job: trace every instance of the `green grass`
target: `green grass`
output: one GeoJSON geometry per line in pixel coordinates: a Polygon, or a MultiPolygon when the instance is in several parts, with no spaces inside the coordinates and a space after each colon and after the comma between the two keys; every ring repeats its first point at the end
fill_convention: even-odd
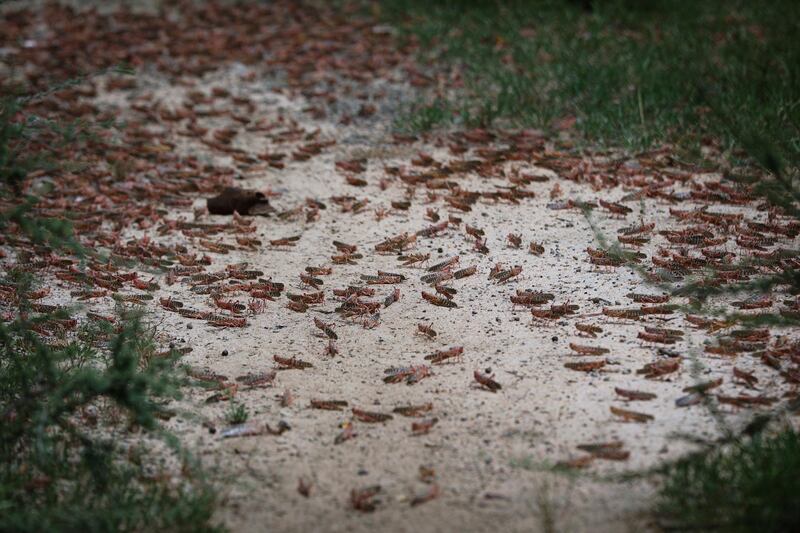
{"type": "Polygon", "coordinates": [[[242,404],[237,403],[231,405],[226,413],[225,417],[228,423],[232,425],[242,424],[246,422],[249,418],[249,414],[246,406],[242,404]]]}
{"type": "Polygon", "coordinates": [[[656,510],[664,529],[707,531],[777,533],[800,530],[800,435],[792,430],[786,429],[776,435],[768,436],[761,434],[731,446],[689,456],[670,466],[660,493],[656,510]]]}
{"type": "MultiPolygon", "coordinates": [[[[715,143],[723,150],[741,147],[742,132],[769,143],[781,159],[794,167],[800,159],[800,45],[796,36],[800,28],[800,2],[777,0],[771,2],[664,0],[649,1],[595,0],[591,13],[566,0],[446,1],[382,0],[380,11],[386,20],[398,26],[405,37],[419,39],[426,60],[459,69],[465,86],[420,101],[398,123],[401,127],[418,131],[452,123],[473,126],[518,126],[554,129],[558,122],[574,116],[577,138],[598,145],[640,149],[666,142],[673,143],[690,155],[698,156],[702,145],[715,143]]],[[[745,154],[731,150],[734,157],[745,154]]]]}

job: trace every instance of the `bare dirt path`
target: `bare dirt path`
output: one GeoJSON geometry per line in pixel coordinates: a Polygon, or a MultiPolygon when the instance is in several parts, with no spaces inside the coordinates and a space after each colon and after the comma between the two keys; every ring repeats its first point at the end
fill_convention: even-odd
{"type": "MultiPolygon", "coordinates": [[[[219,478],[224,496],[219,519],[236,531],[339,531],[640,530],[652,525],[642,516],[653,488],[647,481],[614,484],[597,481],[597,476],[651,467],[691,449],[680,434],[711,439],[719,435],[718,423],[702,403],[677,408],[686,387],[719,379],[722,417],[734,426],[747,418],[752,405],[723,403],[743,394],[780,400],[788,386],[779,371],[746,354],[788,346],[787,331],[746,333],[734,348],[707,351],[714,329],[730,334],[735,325],[687,320],[686,298],[642,300],[634,294],[663,295],[646,277],[675,277],[713,267],[723,271],[733,258],[795,245],[796,226],[760,211],[747,193],[720,183],[720,175],[680,165],[666,153],[577,157],[537,132],[468,131],[413,138],[392,136],[390,118],[415,77],[403,58],[374,65],[366,80],[355,79],[356,68],[339,69],[335,59],[365,52],[320,17],[306,22],[294,48],[269,50],[276,63],[229,61],[231,39],[225,27],[175,43],[170,55],[149,54],[147,38],[133,49],[152,59],[133,80],[105,74],[59,94],[62,102],[79,101],[127,123],[116,152],[109,148],[93,161],[92,182],[75,173],[62,192],[86,218],[85,240],[116,255],[171,262],[167,269],[124,269],[159,285],[149,292],[129,281],[104,285],[123,276],[93,265],[97,294],[88,304],[93,312],[112,314],[116,296],[153,294],[145,304],[163,342],[188,351],[182,358],[194,377],[222,383],[220,390],[190,387],[169,425],[219,478]],[[213,216],[205,212],[206,199],[229,185],[266,192],[276,212],[268,217],[213,216]],[[613,244],[621,234],[627,249],[643,255],[640,273],[602,252],[595,230],[613,244]],[[255,436],[225,438],[227,412],[233,402],[246,406],[255,436]],[[375,512],[354,511],[350,492],[380,485],[375,512]],[[772,240],[747,246],[747,223],[772,223],[772,240]],[[419,366],[417,383],[385,383],[387,369],[419,366]],[[423,280],[431,267],[449,258],[458,258],[438,288],[423,280]],[[552,473],[549,467],[564,460],[582,468],[578,477],[552,473]],[[321,299],[303,311],[291,310],[289,294],[321,299]],[[491,375],[503,387],[494,393],[475,382],[474,372],[491,375]],[[455,347],[464,353],[438,365],[425,356],[455,347]],[[757,377],[759,390],[750,390],[733,373],[734,366],[757,377]],[[310,363],[306,369],[281,369],[275,355],[310,363]],[[314,399],[347,402],[340,411],[311,408],[314,399]],[[396,407],[431,405],[419,418],[404,417],[396,407]],[[326,353],[331,344],[314,319],[331,324],[337,355],[326,353]],[[451,288],[453,307],[433,306],[422,293],[442,298],[451,288]],[[354,409],[391,415],[389,420],[370,424],[354,409]],[[325,90],[296,85],[309,77],[328,78],[325,90]],[[399,257],[423,253],[425,261],[405,267],[399,257]],[[613,443],[594,455],[578,445],[613,443]],[[336,295],[350,286],[365,291],[358,298],[336,295]],[[206,52],[182,50],[202,37],[206,52]],[[437,333],[432,339],[418,331],[418,324],[430,325],[437,333]],[[647,400],[629,401],[630,391],[650,393],[647,400]],[[260,385],[248,387],[247,374],[265,377],[260,385]],[[357,247],[350,258],[334,240],[357,247]],[[307,498],[297,490],[300,479],[311,488],[307,498]],[[434,423],[428,433],[413,430],[420,423],[434,423]],[[407,244],[380,246],[396,236],[407,244]],[[461,278],[455,272],[474,267],[474,273],[461,278]],[[415,506],[415,497],[438,496],[415,506]],[[580,202],[595,203],[587,216],[580,202]],[[385,305],[397,288],[400,299],[385,305]]],[[[64,304],[75,301],[76,283],[61,275],[44,302],[64,304]]],[[[18,25],[49,43],[74,46],[69,32],[52,34],[31,22],[18,25]]],[[[391,50],[384,28],[364,22],[357,31],[377,37],[368,49],[391,50]]],[[[116,23],[145,32],[154,21],[130,17],[116,23]]],[[[264,40],[286,37],[286,27],[263,25],[264,40]]],[[[743,304],[749,314],[778,306],[778,300],[743,304]]],[[[240,26],[247,15],[213,14],[240,26]]],[[[65,208],[54,195],[45,208],[65,208]]]]}

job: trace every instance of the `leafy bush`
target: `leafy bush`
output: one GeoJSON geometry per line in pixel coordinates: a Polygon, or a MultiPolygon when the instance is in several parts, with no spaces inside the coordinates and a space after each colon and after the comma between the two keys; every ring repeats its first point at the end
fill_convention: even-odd
{"type": "Polygon", "coordinates": [[[666,529],[709,531],[777,533],[800,530],[800,435],[791,429],[785,429],[774,436],[762,433],[729,446],[691,455],[670,466],[667,472],[656,509],[666,529]]]}

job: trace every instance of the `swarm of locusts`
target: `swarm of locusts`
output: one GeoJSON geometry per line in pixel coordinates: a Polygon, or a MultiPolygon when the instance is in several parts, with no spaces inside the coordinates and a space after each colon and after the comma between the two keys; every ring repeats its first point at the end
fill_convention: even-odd
{"type": "MultiPolygon", "coordinates": [[[[747,325],[742,317],[770,313],[800,319],[800,297],[777,290],[768,296],[744,294],[728,305],[736,311],[723,318],[690,313],[687,286],[713,293],[767,276],[792,275],[800,266],[796,244],[800,222],[755,195],[752,187],[698,174],[700,170],[655,151],[627,161],[576,154],[533,131],[468,130],[441,135],[436,153],[413,137],[397,135],[392,142],[414,155],[392,161],[342,155],[334,138],[308,121],[322,118],[336,95],[307,75],[319,66],[312,48],[282,34],[258,38],[264,28],[235,10],[219,7],[193,14],[186,28],[168,19],[147,19],[155,34],[181,36],[190,25],[233,19],[244,29],[224,47],[198,47],[184,36],[167,46],[159,65],[180,95],[168,102],[129,78],[86,79],[30,102],[31,111],[48,118],[106,116],[112,112],[96,98],[105,91],[130,102],[119,143],[104,135],[87,142],[81,155],[88,165],[82,172],[60,171],[32,209],[41,217],[70,219],[83,247],[104,252],[80,260],[32,242],[13,224],[2,237],[0,255],[5,272],[28,271],[47,283],[23,295],[12,284],[0,282],[1,318],[66,310],[64,299],[91,307],[80,317],[36,321],[33,330],[47,342],[61,342],[90,321],[117,327],[113,306],[144,306],[171,324],[191,325],[215,335],[274,335],[285,342],[284,352],[261,354],[251,371],[232,378],[193,365],[186,371],[192,384],[202,386],[203,401],[210,404],[259,395],[277,386],[276,405],[340,418],[326,428],[325,444],[344,450],[369,432],[400,425],[411,443],[438,439],[455,421],[437,402],[445,375],[460,382],[462,394],[478,395],[488,410],[503,396],[518,397],[518,378],[511,356],[494,361],[468,337],[453,338],[476,323],[474,315],[490,301],[499,317],[524,332],[568,331],[572,338],[555,337],[560,357],[535,359],[565,381],[623,375],[627,384],[603,389],[612,423],[648,425],[657,420],[655,384],[687,377],[688,332],[717,337],[703,345],[700,356],[720,363],[726,372],[684,388],[672,401],[677,410],[712,402],[730,411],[796,401],[800,375],[800,344],[789,336],[775,337],[768,327],[747,325]],[[212,215],[196,203],[230,189],[243,175],[285,176],[311,162],[324,161],[337,180],[318,198],[270,189],[250,191],[271,209],[262,215],[234,210],[230,216],[212,215]],[[267,53],[289,79],[289,94],[309,99],[309,106],[301,120],[247,94],[258,82],[255,65],[237,78],[242,90],[186,82],[222,60],[254,65],[267,53]],[[372,335],[389,338],[369,383],[407,398],[391,408],[371,406],[374,398],[348,398],[346,379],[336,397],[287,386],[289,379],[318,375],[335,382],[332,368],[350,368],[363,358],[358,341],[372,335]],[[541,271],[551,258],[573,262],[589,276],[608,277],[632,269],[651,284],[614,303],[542,281],[541,271]],[[538,228],[517,224],[506,229],[492,222],[494,213],[512,213],[518,222],[538,208],[551,218],[600,219],[616,228],[601,245],[588,232],[585,245],[568,256],[538,228]],[[326,223],[339,220],[369,228],[360,234],[326,233],[326,223]],[[644,200],[664,206],[668,221],[657,221],[639,207],[644,200]],[[178,149],[183,144],[212,155],[215,165],[178,149]],[[394,348],[390,340],[401,338],[417,348],[406,353],[394,348]],[[281,329],[287,324],[302,325],[302,342],[281,329]],[[647,361],[634,360],[628,349],[647,350],[647,361]],[[621,340],[610,334],[619,324],[631,333],[621,340]],[[553,172],[551,177],[529,172],[528,165],[553,172]],[[292,265],[291,273],[277,275],[277,265],[292,265]],[[589,193],[567,197],[573,185],[589,193]],[[316,254],[298,259],[310,247],[316,254]]],[[[326,63],[348,84],[382,78],[405,59],[380,33],[361,28],[346,36],[325,24],[315,29],[341,46],[342,59],[326,63]],[[372,61],[353,51],[362,44],[384,60],[372,61]]],[[[77,76],[76,66],[94,60],[98,69],[123,57],[114,43],[118,25],[93,13],[92,32],[109,45],[87,59],[79,38],[47,44],[54,57],[47,69],[77,76]]],[[[563,465],[583,469],[598,460],[626,461],[632,453],[621,440],[578,445],[581,455],[564,460],[563,465]]],[[[222,431],[222,438],[280,438],[291,426],[246,423],[222,431]]],[[[358,512],[372,512],[384,505],[380,485],[353,488],[346,504],[358,512]]],[[[434,483],[409,502],[418,506],[447,494],[447,486],[434,483]]],[[[35,65],[36,51],[14,46],[0,34],[0,47],[35,65]]],[[[343,126],[375,112],[364,103],[356,115],[337,117],[343,126]]],[[[322,491],[301,478],[296,489],[306,498],[322,491]]],[[[145,49],[149,37],[132,27],[130,37],[145,49]]],[[[170,348],[155,356],[186,355],[192,348],[170,348]]],[[[46,174],[40,171],[21,185],[25,191],[46,174]]],[[[415,83],[430,84],[419,72],[408,71],[415,83]]],[[[498,338],[499,347],[512,353],[517,346],[498,338]]],[[[281,16],[261,6],[261,16],[281,16]]],[[[39,22],[20,19],[25,29],[39,22]]]]}

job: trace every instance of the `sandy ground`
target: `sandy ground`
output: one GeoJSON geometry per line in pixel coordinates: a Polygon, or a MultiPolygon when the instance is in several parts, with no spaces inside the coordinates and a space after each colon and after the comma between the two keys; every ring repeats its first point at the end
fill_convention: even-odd
{"type": "MultiPolygon", "coordinates": [[[[350,195],[369,199],[369,207],[359,214],[343,213],[332,203],[314,223],[255,217],[256,235],[264,240],[301,235],[293,248],[264,247],[214,256],[209,272],[243,262],[297,294],[307,289],[298,277],[306,266],[330,265],[334,239],[355,245],[366,255],[355,265],[336,265],[324,279],[325,303],[302,314],[287,310],[284,299],[268,303],[265,312],[248,317],[248,327],[221,329],[154,307],[153,319],[165,333],[194,350],[182,359],[187,365],[231,377],[273,369],[273,354],[304,359],[314,366],[305,370],[280,370],[272,388],[240,390],[235,399],[249,409],[252,424],[287,422],[292,429],[281,435],[222,439],[199,424],[201,418],[223,429],[228,403],[204,404],[211,393],[193,388],[181,406],[193,416],[176,417],[169,426],[227,482],[220,518],[236,531],[335,531],[384,529],[394,531],[492,530],[499,525],[511,531],[640,529],[649,523],[636,513],[647,506],[651,485],[598,482],[588,475],[553,475],[547,469],[556,462],[585,455],[575,447],[583,443],[622,441],[631,458],[620,464],[598,461],[589,470],[593,475],[642,469],[676,457],[689,449],[678,433],[713,439],[718,433],[714,420],[702,405],[680,409],[673,404],[684,388],[702,380],[724,378],[723,392],[733,394],[742,389],[729,380],[733,361],[701,355],[706,336],[676,315],[649,317],[644,324],[683,330],[686,337],[671,348],[684,361],[681,371],[660,380],[647,380],[635,371],[658,359],[656,346],[635,339],[643,323],[603,317],[602,308],[631,306],[630,292],[659,293],[632,270],[590,265],[585,249],[598,243],[582,211],[549,209],[551,189],[558,183],[565,198],[592,199],[599,195],[589,187],[560,179],[555,173],[526,162],[507,162],[505,170],[547,177],[527,188],[536,195],[516,205],[479,202],[470,213],[455,213],[467,224],[485,229],[489,255],[479,254],[462,228],[453,228],[434,238],[419,238],[412,252],[432,254],[423,268],[399,267],[396,254],[374,254],[374,246],[389,237],[432,225],[424,217],[429,204],[417,199],[406,213],[395,210],[378,222],[374,211],[406,196],[398,185],[380,190],[385,166],[405,166],[422,151],[443,162],[454,159],[445,148],[428,143],[397,145],[381,132],[381,123],[349,127],[309,119],[299,111],[306,105],[253,84],[243,87],[229,70],[206,77],[195,89],[211,86],[245,92],[259,104],[256,117],[290,116],[304,129],[339,142],[309,162],[291,162],[284,170],[243,170],[238,186],[281,193],[271,202],[279,211],[313,199],[350,195]],[[332,312],[339,304],[330,289],[363,284],[359,276],[381,270],[404,274],[400,301],[380,311],[380,325],[369,330],[332,312]],[[353,423],[359,436],[336,446],[334,442],[353,407],[388,413],[396,406],[431,402],[438,423],[428,435],[412,436],[412,419],[399,416],[379,424],[353,423]],[[452,282],[458,309],[437,308],[422,300],[424,267],[457,255],[461,267],[477,266],[476,275],[452,282]],[[464,346],[462,361],[433,367],[433,376],[413,385],[383,383],[384,368],[424,363],[424,355],[453,346],[464,346]],[[527,308],[512,305],[509,298],[518,288],[552,292],[556,302],[580,305],[577,315],[554,321],[533,319],[527,308]],[[610,348],[605,369],[588,374],[564,368],[564,362],[599,358],[574,356],[569,342],[610,348]],[[348,508],[350,489],[381,484],[379,511],[365,515],[348,508]],[[368,156],[365,188],[350,187],[334,162],[368,156]],[[410,508],[409,501],[430,488],[419,480],[419,467],[432,467],[442,496],[422,506],[410,508]],[[324,356],[327,341],[313,323],[313,317],[334,323],[340,356],[324,356]],[[523,266],[521,275],[505,285],[488,280],[489,270],[497,263],[523,266]],[[656,417],[649,423],[624,423],[608,411],[611,406],[638,410],[656,417]],[[540,257],[506,245],[508,232],[542,244],[546,251],[540,257]],[[471,376],[476,369],[493,373],[503,387],[497,394],[480,389],[471,376]],[[614,393],[615,387],[655,392],[656,400],[627,403],[614,393]],[[311,398],[348,401],[348,408],[339,413],[308,408],[311,398]],[[575,322],[594,324],[604,329],[597,339],[585,339],[575,328],[575,322]],[[416,333],[418,323],[430,323],[439,334],[432,341],[416,333]],[[296,491],[299,477],[312,484],[308,499],[296,491]],[[695,378],[690,370],[692,355],[703,360],[695,378]],[[282,408],[279,398],[289,390],[293,403],[282,408]]],[[[591,216],[602,234],[614,236],[620,227],[643,221],[668,224],[668,204],[644,200],[624,219],[600,213],[591,216]]],[[[188,283],[178,283],[157,293],[197,307],[213,307],[209,297],[192,294],[188,283]]],[[[232,164],[230,158],[213,156],[198,142],[179,141],[183,154],[206,157],[216,165],[232,164]]],[[[183,96],[180,89],[142,82],[155,100],[168,104],[183,96]]],[[[234,145],[253,154],[265,149],[259,135],[241,131],[234,145]]],[[[469,190],[487,190],[504,182],[466,174],[458,182],[469,190]]],[[[777,386],[775,376],[749,358],[735,363],[777,386]]],[[[374,300],[382,301],[396,286],[377,284],[374,300]]],[[[169,218],[194,220],[191,210],[173,211],[169,218]]],[[[226,223],[230,217],[201,216],[202,223],[226,223]]],[[[202,209],[206,200],[198,198],[193,207],[202,209]]],[[[655,244],[641,249],[652,254],[655,244]]]]}
{"type": "MultiPolygon", "coordinates": [[[[212,259],[205,272],[218,272],[239,262],[286,286],[283,294],[258,313],[244,312],[246,328],[218,328],[159,307],[160,298],[171,298],[195,309],[215,310],[211,296],[194,293],[188,276],[169,286],[165,272],[140,271],[142,279],[154,276],[161,286],[147,308],[163,342],[193,349],[181,359],[188,366],[233,378],[275,368],[273,356],[296,357],[314,365],[304,370],[279,370],[272,386],[238,390],[234,399],[248,408],[250,426],[289,424],[283,434],[222,439],[229,402],[206,403],[214,391],[189,387],[168,425],[211,470],[224,496],[218,519],[235,531],[618,531],[654,529],[646,511],[655,488],[650,481],[619,483],[602,480],[605,475],[646,469],[692,449],[683,435],[714,440],[721,432],[705,406],[675,407],[684,387],[720,377],[724,383],[714,392],[734,396],[745,391],[731,376],[733,366],[756,373],[761,389],[778,398],[786,388],[779,374],[752,356],[722,357],[702,352],[710,334],[687,323],[684,312],[648,316],[638,322],[603,316],[603,308],[635,307],[628,293],[662,294],[632,269],[591,265],[586,248],[599,246],[588,219],[579,209],[553,210],[548,205],[563,199],[619,201],[630,191],[620,187],[599,190],[527,160],[498,162],[494,177],[468,171],[447,176],[467,191],[497,191],[509,186],[509,175],[541,176],[524,188],[535,194],[515,204],[479,199],[468,213],[449,209],[440,199],[429,203],[426,187],[412,193],[385,168],[426,171],[411,162],[424,152],[443,165],[476,157],[477,149],[453,156],[447,134],[402,144],[392,137],[390,119],[405,89],[390,85],[369,88],[398,93],[382,100],[373,116],[344,125],[337,120],[343,112],[357,113],[363,101],[342,97],[333,118],[312,118],[307,100],[284,90],[279,80],[250,74],[251,69],[234,64],[177,85],[154,73],[141,73],[133,90],[101,92],[93,102],[122,119],[144,120],[133,108],[137,103],[155,113],[144,125],[156,143],[174,143],[174,153],[234,171],[236,186],[275,193],[270,202],[280,212],[301,206],[299,218],[253,217],[254,236],[264,243],[249,251],[228,234],[210,238],[233,246],[228,254],[211,253],[199,237],[151,228],[125,228],[120,239],[148,237],[166,245],[181,244],[212,259]],[[226,110],[222,115],[199,117],[196,124],[214,131],[230,127],[237,131],[231,145],[250,155],[279,150],[291,153],[313,133],[315,141],[337,141],[306,161],[287,160],[282,170],[258,161],[244,163],[189,136],[179,134],[188,122],[158,119],[157,109],[178,109],[191,90],[208,94],[213,86],[250,99],[255,106],[245,111],[252,121],[279,125],[277,131],[250,131],[230,118],[231,98],[219,98],[209,108],[226,110]],[[380,271],[400,273],[407,278],[397,285],[375,285],[371,301],[381,301],[399,287],[400,301],[380,310],[379,322],[371,330],[334,312],[340,303],[331,290],[365,283],[359,276],[380,271]],[[419,236],[410,252],[430,254],[430,260],[418,267],[401,267],[396,254],[375,253],[375,245],[396,234],[418,232],[434,223],[425,219],[428,208],[464,219],[434,237],[419,236]],[[434,290],[420,279],[428,267],[456,255],[460,268],[476,266],[475,275],[450,282],[458,308],[435,307],[422,299],[421,292],[434,290]],[[646,325],[678,329],[686,335],[668,348],[681,362],[680,370],[655,380],[636,373],[646,364],[671,358],[656,345],[636,338],[646,325]],[[383,383],[385,368],[427,363],[425,356],[453,346],[463,346],[463,358],[451,364],[432,365],[432,375],[413,385],[383,383]],[[430,403],[437,422],[428,434],[413,435],[411,425],[420,420],[401,416],[374,425],[352,419],[351,407],[389,414],[397,406],[430,403]],[[552,473],[554,463],[586,456],[577,445],[620,441],[631,456],[627,461],[597,461],[573,475],[552,473]],[[552,292],[555,302],[579,305],[577,313],[554,320],[532,318],[530,310],[509,301],[519,288],[552,292]],[[311,292],[299,278],[307,266],[332,266],[332,274],[321,277],[326,301],[302,314],[287,309],[286,293],[311,292]],[[350,508],[350,490],[381,485],[376,512],[363,514],[350,508]],[[366,158],[365,187],[350,186],[335,162],[366,158]],[[331,265],[335,239],[357,246],[364,257],[352,265],[331,265]],[[326,341],[312,319],[334,323],[339,356],[325,356],[326,341]],[[504,284],[488,278],[495,264],[522,266],[521,274],[504,284]],[[330,200],[340,195],[370,200],[362,212],[347,212],[330,200]],[[647,423],[626,422],[609,411],[612,406],[653,415],[647,423]],[[565,368],[564,363],[604,359],[608,362],[602,370],[586,373],[565,368]],[[495,394],[477,386],[473,371],[491,373],[503,388],[495,394]],[[479,253],[463,228],[467,225],[484,229],[488,254],[479,253]],[[654,400],[627,402],[615,393],[615,387],[655,393],[654,400]],[[569,343],[605,347],[610,353],[597,357],[576,356],[569,343]],[[309,408],[311,399],[346,400],[343,412],[309,408]],[[307,221],[302,207],[308,197],[326,204],[317,220],[307,221]],[[593,324],[603,329],[594,340],[581,336],[574,324],[593,324]],[[409,502],[437,485],[440,497],[414,507],[409,502]],[[333,441],[349,421],[358,435],[338,445],[333,441]],[[292,247],[268,246],[267,241],[299,235],[292,247]],[[417,332],[418,323],[430,324],[439,334],[430,340],[417,332]],[[508,246],[508,233],[522,236],[522,248],[508,246]],[[297,492],[300,477],[311,486],[309,498],[297,492]],[[545,247],[541,256],[527,252],[531,240],[545,247]],[[393,209],[389,203],[411,199],[408,211],[393,209]],[[434,470],[433,481],[419,479],[422,467],[434,470]],[[290,405],[280,403],[287,390],[293,399],[290,405]]],[[[601,234],[614,239],[619,228],[652,221],[658,229],[676,226],[667,201],[648,197],[624,203],[633,211],[622,218],[598,209],[590,217],[601,234]]],[[[192,206],[166,208],[166,220],[229,225],[231,217],[204,214],[206,194],[196,194],[192,206]]],[[[714,205],[714,210],[766,220],[753,206],[714,205]]],[[[732,427],[749,418],[751,410],[720,407],[732,427]]],[[[69,286],[54,281],[48,303],[67,302],[69,286]]],[[[640,251],[650,257],[670,243],[656,234],[640,251]]],[[[110,314],[114,303],[108,298],[89,304],[98,312],[110,314]]],[[[719,175],[695,175],[692,183],[719,180],[719,175]]],[[[688,192],[693,185],[677,183],[672,192],[688,192]]],[[[688,201],[679,206],[690,210],[704,204],[688,201]]],[[[234,293],[229,300],[250,301],[234,293]]]]}

